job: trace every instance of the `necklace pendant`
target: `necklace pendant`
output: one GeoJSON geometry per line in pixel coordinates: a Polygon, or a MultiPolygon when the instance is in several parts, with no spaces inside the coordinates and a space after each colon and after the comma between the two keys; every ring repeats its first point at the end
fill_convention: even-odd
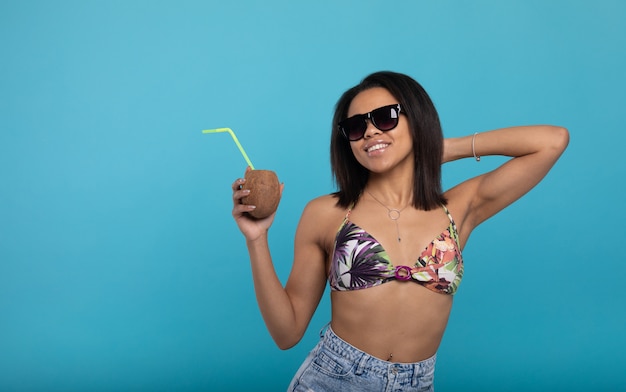
{"type": "Polygon", "coordinates": [[[390,208],[388,207],[384,204],[368,191],[366,191],[374,200],[382,206],[387,209],[388,213],[388,217],[394,222],[395,222],[398,243],[400,243],[401,239],[398,221],[401,215],[402,210],[404,210],[408,205],[408,204],[404,207],[402,209],[390,208]]]}
{"type": "Polygon", "coordinates": [[[396,209],[388,209],[388,216],[390,219],[395,221],[399,219],[400,217],[400,210],[396,209]]]}

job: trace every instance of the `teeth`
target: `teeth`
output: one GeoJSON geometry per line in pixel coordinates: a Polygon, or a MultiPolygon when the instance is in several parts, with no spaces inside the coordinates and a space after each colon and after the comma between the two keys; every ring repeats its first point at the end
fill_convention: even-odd
{"type": "Polygon", "coordinates": [[[382,149],[388,146],[388,144],[384,144],[380,143],[382,144],[377,144],[367,149],[367,152],[371,152],[377,150],[382,149]]]}

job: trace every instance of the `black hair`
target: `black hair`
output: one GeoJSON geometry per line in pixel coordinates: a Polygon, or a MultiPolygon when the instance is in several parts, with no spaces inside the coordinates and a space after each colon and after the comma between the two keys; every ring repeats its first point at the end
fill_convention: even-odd
{"type": "Polygon", "coordinates": [[[357,202],[365,187],[369,178],[369,171],[358,162],[351,151],[350,143],[344,136],[338,126],[339,122],[347,118],[349,107],[353,99],[360,93],[371,88],[382,87],[389,91],[400,103],[402,111],[407,118],[413,146],[414,164],[413,189],[413,206],[419,209],[430,210],[446,203],[441,186],[441,169],[443,149],[443,135],[438,114],[432,101],[421,85],[409,76],[391,71],[380,71],[367,76],[357,85],[346,91],[337,102],[333,118],[331,138],[331,166],[335,183],[338,189],[334,194],[337,198],[337,204],[345,208],[357,202]]]}

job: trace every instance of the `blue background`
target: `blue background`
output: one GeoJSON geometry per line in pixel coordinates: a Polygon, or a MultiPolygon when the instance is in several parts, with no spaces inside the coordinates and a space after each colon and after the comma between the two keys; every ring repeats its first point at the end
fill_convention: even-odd
{"type": "MultiPolygon", "coordinates": [[[[438,108],[446,136],[458,136],[503,126],[540,123],[563,125],[571,131],[571,145],[543,183],[515,204],[476,230],[465,251],[466,272],[439,355],[436,382],[438,391],[573,391],[626,389],[624,222],[624,165],[626,81],[626,3],[618,0],[420,1],[85,1],[0,1],[0,390],[221,390],[283,390],[330,317],[327,293],[301,343],[287,352],[275,348],[256,307],[245,243],[231,217],[230,183],[243,174],[245,163],[228,134],[203,135],[201,129],[232,127],[256,167],[275,170],[286,188],[270,238],[277,272],[284,282],[290,270],[294,230],[306,201],[334,190],[330,175],[328,146],[332,108],[341,93],[370,72],[387,69],[410,74],[426,87],[438,108]]],[[[502,159],[485,157],[479,164],[469,159],[444,166],[444,187],[498,166],[502,159]]]]}

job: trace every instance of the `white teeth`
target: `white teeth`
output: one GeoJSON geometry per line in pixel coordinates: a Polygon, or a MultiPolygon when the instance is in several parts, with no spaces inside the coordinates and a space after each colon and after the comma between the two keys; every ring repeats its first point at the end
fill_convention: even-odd
{"type": "Polygon", "coordinates": [[[377,150],[385,148],[389,145],[388,144],[384,144],[380,143],[382,144],[377,144],[368,148],[367,151],[367,152],[371,152],[377,150]]]}

